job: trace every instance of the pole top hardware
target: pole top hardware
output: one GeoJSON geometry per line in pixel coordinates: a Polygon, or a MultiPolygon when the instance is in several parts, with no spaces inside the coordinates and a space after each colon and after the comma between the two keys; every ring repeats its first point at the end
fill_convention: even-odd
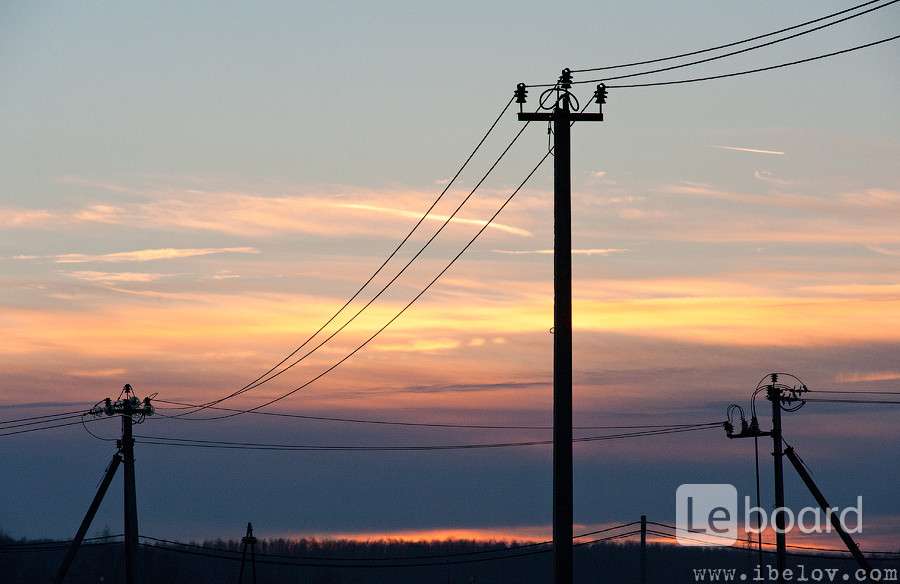
{"type": "Polygon", "coordinates": [[[116,400],[107,397],[91,409],[90,413],[95,416],[105,415],[106,416],[113,416],[118,415],[136,418],[135,423],[141,423],[145,417],[152,416],[155,412],[152,402],[152,398],[156,395],[148,396],[142,399],[138,398],[130,384],[126,384],[123,388],[116,400]]]}

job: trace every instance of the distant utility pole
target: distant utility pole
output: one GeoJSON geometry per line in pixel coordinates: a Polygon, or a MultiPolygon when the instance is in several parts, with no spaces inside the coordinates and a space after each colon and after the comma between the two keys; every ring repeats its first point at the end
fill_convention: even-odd
{"type": "Polygon", "coordinates": [[[242,538],[241,561],[238,584],[243,584],[247,550],[248,546],[250,549],[252,584],[256,584],[255,546],[258,540],[254,537],[252,524],[248,522],[247,526],[246,535],[242,538]]]}
{"type": "Polygon", "coordinates": [[[136,553],[138,542],[138,521],[136,499],[136,488],[134,470],[134,441],[132,431],[133,424],[142,422],[146,416],[153,415],[154,411],[149,397],[140,400],[135,396],[131,385],[126,384],[117,400],[106,398],[102,403],[91,410],[91,415],[122,416],[122,438],[117,441],[117,448],[85,516],[76,533],[75,537],[68,548],[54,580],[56,584],[62,583],[120,464],[124,464],[124,506],[125,564],[126,584],[135,584],[136,553]]]}
{"type": "Polygon", "coordinates": [[[647,519],[646,515],[641,515],[640,522],[640,584],[647,584],[647,519]]]}
{"type": "MultiPolygon", "coordinates": [[[[572,320],[571,159],[570,128],[575,121],[603,121],[603,114],[573,111],[573,102],[577,111],[577,99],[571,94],[572,74],[567,67],[562,73],[557,84],[540,95],[540,108],[551,111],[521,112],[527,93],[525,83],[517,86],[515,97],[520,106],[519,121],[546,121],[553,124],[554,183],[554,293],[553,462],[553,534],[554,584],[571,584],[573,580],[573,479],[572,434],[572,320]]],[[[606,86],[599,85],[594,96],[601,109],[606,97],[606,86]]]]}

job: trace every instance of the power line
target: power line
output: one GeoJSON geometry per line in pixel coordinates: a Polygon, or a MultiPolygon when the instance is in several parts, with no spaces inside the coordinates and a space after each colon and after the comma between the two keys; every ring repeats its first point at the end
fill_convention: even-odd
{"type": "Polygon", "coordinates": [[[10,432],[0,433],[0,437],[27,433],[52,429],[56,428],[65,427],[100,421],[99,419],[90,419],[86,420],[82,419],[77,421],[50,425],[41,427],[31,428],[10,432]]]}
{"type": "MultiPolygon", "coordinates": [[[[785,555],[793,557],[802,557],[823,559],[836,560],[853,561],[853,557],[848,555],[832,555],[817,553],[808,553],[790,552],[785,555]]],[[[647,530],[648,533],[671,540],[677,540],[681,539],[701,543],[709,544],[709,541],[700,539],[683,536],[678,536],[654,530],[647,530]]],[[[756,553],[758,551],[748,547],[734,545],[723,545],[717,547],[732,549],[738,551],[756,553]]],[[[893,557],[867,557],[872,561],[897,561],[893,557]]],[[[761,553],[770,554],[776,554],[776,550],[768,550],[764,549],[761,553]]],[[[705,533],[702,535],[711,535],[705,533]]],[[[792,548],[797,546],[788,546],[792,548]]],[[[840,550],[831,550],[836,551],[840,552],[840,550]]]]}
{"type": "Polygon", "coordinates": [[[900,404],[900,401],[882,400],[858,400],[848,399],[804,398],[803,401],[809,403],[837,403],[860,404],[885,405],[896,405],[900,404]]]}
{"type": "Polygon", "coordinates": [[[817,389],[812,391],[812,393],[835,394],[846,394],[877,395],[896,395],[900,396],[900,392],[894,391],[879,391],[857,390],[849,390],[845,391],[835,390],[821,390],[817,389]]]}
{"type": "MultiPolygon", "coordinates": [[[[301,350],[318,335],[348,307],[387,265],[425,220],[448,191],[493,131],[514,100],[511,97],[476,146],[438,196],[412,228],[376,270],[338,310],[305,341],[270,369],[239,390],[206,405],[214,405],[265,383],[277,377],[310,355],[354,320],[396,280],[420,255],[452,220],[503,157],[521,133],[516,136],[507,148],[477,185],[408,263],[358,312],[341,327],[324,341],[283,370],[270,376],[273,372],[301,350]]],[[[203,407],[195,411],[202,411],[203,407]]]]}
{"type": "MultiPolygon", "coordinates": [[[[434,423],[352,418],[347,418],[328,416],[318,416],[280,412],[255,411],[247,413],[258,415],[317,421],[397,426],[457,429],[552,430],[553,426],[543,425],[497,425],[434,423]]],[[[698,424],[658,424],[652,425],[646,424],[644,425],[590,425],[572,426],[576,430],[638,429],[666,428],[694,426],[698,424]]],[[[186,407],[199,407],[195,404],[155,399],[153,403],[163,403],[186,407]]],[[[233,412],[242,412],[242,409],[210,406],[208,409],[233,412]]],[[[721,422],[708,422],[713,425],[721,422]]]]}
{"type": "Polygon", "coordinates": [[[852,52],[896,40],[900,38],[900,34],[884,39],[808,58],[765,67],[717,75],[669,81],[641,83],[637,84],[613,85],[608,85],[607,88],[615,89],[660,86],[682,84],[706,81],[739,76],[782,68],[814,61],[852,52]]]}
{"type": "MultiPolygon", "coordinates": [[[[541,549],[497,556],[460,559],[438,562],[399,563],[391,564],[384,563],[366,564],[356,563],[346,564],[338,563],[334,564],[314,562],[281,561],[277,560],[258,559],[256,563],[273,565],[328,568],[406,568],[440,566],[460,564],[478,563],[511,559],[548,553],[551,549],[541,549]]],[[[240,561],[240,557],[196,551],[174,547],[140,544],[147,549],[166,551],[236,561],[240,561]]],[[[574,546],[585,546],[635,535],[640,531],[632,531],[624,533],[588,541],[575,543],[574,546]]],[[[256,557],[262,557],[259,553],[256,557]]]]}
{"type": "Polygon", "coordinates": [[[5,430],[22,427],[46,424],[66,420],[80,418],[85,415],[83,412],[82,414],[63,416],[56,417],[51,419],[40,420],[36,420],[0,427],[0,430],[5,430]]]}
{"type": "Polygon", "coordinates": [[[709,62],[744,53],[770,46],[824,29],[884,8],[894,4],[900,0],[890,0],[889,2],[870,8],[866,10],[813,28],[767,42],[730,52],[703,59],[656,69],[596,79],[573,81],[572,84],[579,84],[596,83],[647,75],[688,67],[709,62]]]}
{"type": "MultiPolygon", "coordinates": [[[[57,540],[16,542],[7,544],[0,544],[0,550],[14,550],[30,548],[42,548],[51,549],[64,548],[71,544],[73,540],[57,540]]],[[[88,538],[84,538],[82,542],[89,542],[102,541],[119,538],[124,536],[124,534],[116,534],[114,535],[100,536],[88,538]]],[[[122,543],[120,542],[109,542],[112,543],[122,543]]]]}
{"type": "MultiPolygon", "coordinates": [[[[543,546],[551,544],[552,540],[543,541],[524,544],[507,545],[488,549],[445,553],[441,554],[421,554],[402,556],[321,556],[297,555],[265,553],[257,554],[262,557],[310,560],[343,561],[353,562],[364,561],[392,561],[442,558],[501,553],[543,546]]],[[[210,550],[209,546],[191,543],[185,543],[176,541],[145,536],[140,537],[150,541],[192,548],[210,550]]],[[[574,540],[635,525],[640,522],[631,522],[572,536],[574,540]]],[[[213,548],[219,551],[230,553],[239,553],[239,551],[220,548],[213,548]]]]}
{"type": "Polygon", "coordinates": [[[767,33],[720,45],[670,56],[665,57],[608,66],[577,69],[572,69],[573,73],[608,70],[655,63],[687,57],[722,49],[757,40],[799,28],[838,16],[845,13],[850,12],[877,2],[882,0],[870,0],[861,4],[808,21],[767,33]]]}
{"type": "MultiPolygon", "coordinates": [[[[281,444],[273,443],[239,442],[146,435],[140,435],[135,437],[138,443],[154,445],[237,450],[289,451],[310,452],[318,451],[327,452],[388,452],[423,451],[477,450],[551,445],[553,440],[543,440],[458,444],[408,445],[336,445],[281,444]]],[[[706,425],[688,428],[676,428],[574,438],[572,443],[583,443],[690,432],[717,428],[722,424],[706,425]]]]}
{"type": "Polygon", "coordinates": [[[43,419],[54,418],[62,416],[69,416],[77,414],[82,414],[89,413],[89,410],[77,410],[75,411],[61,412],[50,414],[13,419],[0,421],[0,425],[4,425],[12,423],[23,422],[43,419]]]}
{"type": "MultiPolygon", "coordinates": [[[[849,553],[847,550],[790,544],[786,544],[786,547],[803,550],[832,552],[849,553]]],[[[689,533],[696,533],[670,524],[652,521],[648,521],[648,523],[680,532],[689,533]]],[[[873,554],[900,555],[900,552],[884,550],[862,550],[866,553],[873,554]]],[[[704,536],[731,540],[731,538],[711,533],[703,533],[704,536]]],[[[776,542],[764,541],[762,545],[774,546],[776,542]]]]}
{"type": "MultiPolygon", "coordinates": [[[[437,282],[440,277],[449,270],[496,218],[537,171],[550,155],[552,151],[548,151],[540,160],[493,214],[447,265],[421,290],[399,311],[384,325],[362,343],[345,356],[303,384],[277,397],[252,408],[219,416],[195,419],[215,420],[228,418],[261,409],[288,397],[306,388],[335,369],[358,352],[385,330],[404,313],[437,282]]],[[[516,136],[516,140],[528,125],[527,122],[516,136]]]]}

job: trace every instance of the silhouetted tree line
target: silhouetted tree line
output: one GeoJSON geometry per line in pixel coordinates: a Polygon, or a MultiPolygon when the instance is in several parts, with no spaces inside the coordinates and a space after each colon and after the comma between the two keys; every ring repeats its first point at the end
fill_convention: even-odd
{"type": "MultiPolygon", "coordinates": [[[[454,562],[467,559],[497,557],[536,551],[535,547],[467,556],[460,555],[443,558],[411,558],[416,557],[479,552],[519,545],[515,542],[453,541],[416,542],[303,539],[261,539],[257,545],[257,583],[262,584],[302,583],[307,584],[352,584],[365,583],[404,584],[545,584],[552,581],[551,555],[547,553],[491,561],[411,567],[371,567],[378,564],[454,562]],[[341,563],[365,565],[360,568],[274,565],[266,562],[341,563]]],[[[225,584],[238,582],[241,544],[238,540],[213,540],[196,543],[199,547],[182,547],[160,544],[139,547],[140,572],[138,582],[142,584],[225,584]],[[228,555],[230,559],[207,557],[201,554],[228,555]]],[[[744,551],[715,548],[688,548],[671,545],[649,545],[648,550],[648,582],[655,584],[696,583],[694,569],[734,569],[748,573],[752,579],[758,555],[744,551]]],[[[605,542],[576,548],[576,584],[601,583],[630,584],[639,582],[640,554],[638,544],[605,542]]],[[[50,583],[64,552],[63,547],[41,548],[39,540],[17,540],[0,534],[0,580],[3,584],[50,583]]],[[[122,544],[117,542],[84,544],[65,581],[74,584],[111,584],[124,582],[122,544]]],[[[852,561],[793,556],[789,566],[804,565],[807,573],[815,568],[835,568],[851,571],[856,567],[852,561]]],[[[900,568],[900,560],[875,562],[881,568],[900,568]]],[[[244,581],[251,582],[249,556],[244,581]]],[[[765,555],[766,563],[774,563],[774,555],[765,555]]]]}

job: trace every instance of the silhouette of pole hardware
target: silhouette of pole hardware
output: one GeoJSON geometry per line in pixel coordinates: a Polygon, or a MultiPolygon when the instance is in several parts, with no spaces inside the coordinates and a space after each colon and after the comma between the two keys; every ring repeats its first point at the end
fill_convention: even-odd
{"type": "MultiPolygon", "coordinates": [[[[806,403],[802,396],[809,391],[806,385],[795,376],[790,374],[772,373],[766,376],[768,383],[760,382],[753,395],[753,401],[763,390],[772,405],[772,430],[767,432],[760,430],[754,404],[752,410],[753,414],[749,423],[745,420],[743,408],[733,403],[728,409],[729,419],[724,424],[727,437],[732,439],[771,436],[773,440],[775,510],[781,510],[785,508],[783,460],[786,456],[822,510],[827,511],[830,506],[793,448],[784,446],[782,423],[782,412],[796,412],[806,403]],[[740,412],[740,431],[736,432],[730,414],[735,410],[740,412]],[[799,382],[793,386],[779,381],[780,376],[789,377],[799,382]]],[[[776,565],[778,572],[777,583],[783,584],[786,564],[786,536],[784,528],[784,512],[776,512],[773,517],[776,528],[776,565]]],[[[868,574],[871,570],[871,566],[860,550],[857,544],[840,523],[840,519],[831,513],[828,518],[845,545],[860,567],[868,574]]]]}
{"type": "Polygon", "coordinates": [[[238,584],[243,584],[246,559],[248,546],[250,550],[250,557],[252,580],[252,584],[256,584],[255,546],[258,540],[254,537],[252,523],[248,522],[247,527],[246,534],[241,541],[242,545],[241,552],[241,561],[238,584]]]}
{"type": "Polygon", "coordinates": [[[138,523],[134,466],[134,441],[132,431],[133,424],[143,422],[145,417],[153,415],[154,411],[150,397],[146,397],[142,400],[136,397],[131,384],[126,384],[117,400],[107,398],[91,409],[90,415],[99,416],[122,416],[122,437],[117,442],[117,450],[107,468],[96,493],[71,543],[68,548],[54,580],[56,584],[62,584],[73,561],[120,464],[124,465],[124,521],[125,575],[127,584],[135,584],[136,562],[136,552],[138,544],[138,523]]]}
{"type": "MultiPolygon", "coordinates": [[[[571,93],[572,73],[567,67],[562,73],[556,86],[542,92],[539,100],[541,108],[550,111],[520,112],[517,117],[521,121],[551,121],[553,128],[554,177],[554,322],[552,330],[554,338],[553,417],[553,556],[555,584],[571,584],[573,579],[573,477],[572,448],[572,363],[571,180],[571,157],[570,128],[575,121],[603,121],[603,114],[573,111],[573,103],[577,107],[577,99],[571,93]],[[548,106],[550,98],[556,99],[548,106]]],[[[519,84],[514,95],[521,110],[528,94],[523,84],[519,84]]]]}

